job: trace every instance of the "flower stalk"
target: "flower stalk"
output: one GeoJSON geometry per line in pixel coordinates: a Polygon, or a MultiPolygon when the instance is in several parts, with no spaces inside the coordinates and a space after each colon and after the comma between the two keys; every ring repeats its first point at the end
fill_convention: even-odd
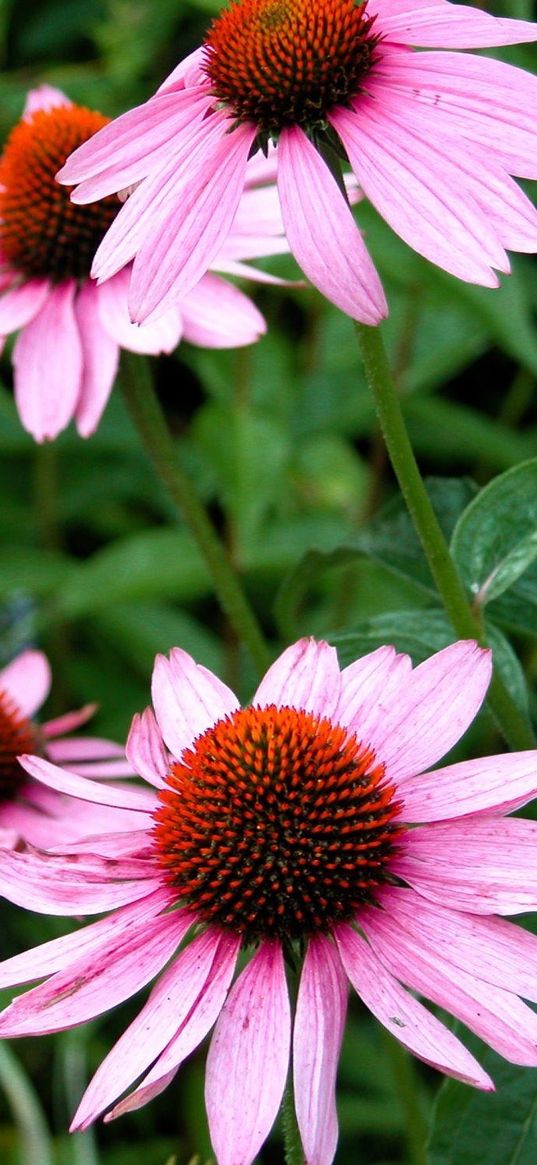
{"type": "Polygon", "coordinates": [[[215,529],[188,476],[181,465],[179,451],[172,438],[153,386],[145,359],[124,353],[118,380],[127,408],[157,475],[191,533],[210,575],[219,603],[240,641],[244,643],[257,667],[263,672],[271,658],[260,626],[215,529]]]}
{"type": "MultiPolygon", "coordinates": [[[[408,434],[397,390],[394,383],[380,330],[355,322],[355,328],[363,361],[366,378],[374,398],[379,421],[391,462],[417,533],[419,537],[441,600],[458,637],[475,640],[486,647],[486,639],[481,622],[473,611],[423,482],[408,434]]],[[[488,693],[488,704],[510,748],[520,750],[535,747],[534,736],[511,696],[500,675],[495,672],[488,693]]]]}

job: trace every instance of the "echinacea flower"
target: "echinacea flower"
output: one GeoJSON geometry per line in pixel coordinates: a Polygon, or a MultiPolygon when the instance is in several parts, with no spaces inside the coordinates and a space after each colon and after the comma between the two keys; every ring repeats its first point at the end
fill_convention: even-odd
{"type": "MultiPolygon", "coordinates": [[[[132,768],[121,747],[107,739],[70,736],[93,715],[96,706],[90,705],[39,725],[33,717],[48,696],[51,683],[51,671],[46,657],[41,651],[25,650],[0,672],[0,848],[11,848],[22,843],[46,849],[96,833],[100,835],[108,827],[108,813],[99,805],[89,805],[46,788],[23,770],[17,758],[22,753],[44,757],[90,778],[114,779],[132,774],[132,768]]],[[[132,829],[136,820],[132,813],[123,811],[114,821],[114,829],[132,829]]]]}
{"type": "MultiPolygon", "coordinates": [[[[113,223],[122,205],[116,197],[82,207],[73,205],[66,190],[55,181],[56,172],[72,150],[108,122],[101,114],[71,103],[60,91],[45,85],[29,94],[23,118],[11,133],[0,161],[0,345],[10,332],[19,332],[13,352],[15,398],[23,426],[39,441],[54,438],[73,418],[82,437],[94,432],[110,394],[117,370],[120,348],[151,354],[172,351],[182,338],[207,347],[235,347],[257,341],[266,329],[265,321],[253,302],[237,287],[209,271],[179,304],[142,328],[131,324],[127,307],[130,268],[128,263],[117,266],[113,277],[98,287],[89,275],[94,253],[107,228],[113,223]]],[[[274,187],[266,184],[272,165],[266,162],[247,182],[236,230],[228,237],[219,270],[256,279],[267,278],[243,261],[288,250],[274,187]]]]}
{"type": "Polygon", "coordinates": [[[250,1165],[273,1124],[282,1098],[293,1043],[294,1096],[306,1163],[330,1165],[337,1141],[335,1078],[345,1020],[348,981],[382,1024],[413,1053],[436,1068],[484,1090],[494,1084],[460,1040],[414,996],[415,990],[456,1016],[510,1061],[537,1066],[537,1016],[519,997],[537,1001],[537,938],[496,915],[535,909],[537,897],[537,822],[504,816],[537,792],[537,752],[485,757],[426,772],[461,737],[482,704],[491,674],[490,654],[472,642],[458,642],[413,669],[409,658],[386,646],[340,670],[334,648],[305,639],[286,650],[268,670],[248,707],[242,709],[232,691],[181,649],[157,658],[153,678],[153,708],[134,720],[126,750],[135,770],[154,788],[152,810],[135,805],[132,792],[121,797],[35,757],[23,764],[45,786],[109,806],[110,826],[103,847],[74,844],[61,856],[0,853],[0,887],[14,902],[34,910],[75,915],[114,909],[111,916],[0,964],[0,988],[47,976],[47,981],[19,997],[0,1015],[0,1036],[35,1035],[71,1027],[112,1008],[162,972],[145,1005],[97,1070],[74,1118],[73,1129],[82,1129],[107,1109],[108,1119],[137,1108],[161,1092],[216,1022],[207,1062],[205,1101],[218,1165],[250,1165]],[[112,838],[115,805],[139,809],[139,831],[112,838]],[[292,1023],[285,962],[300,968],[295,1013],[292,1023]]]}
{"type": "Polygon", "coordinates": [[[234,0],[210,26],[203,46],[179,65],[151,100],[114,121],[70,158],[58,178],[79,185],[72,198],[81,205],[136,181],[140,185],[105,236],[92,267],[97,278],[107,277],[128,259],[135,259],[129,301],[132,319],[142,321],[180,297],[201,277],[230,232],[242,191],[248,158],[271,142],[276,145],[277,179],[285,230],[292,253],[311,282],[348,315],[374,326],[388,312],[380,281],[338,182],[339,158],[347,158],[364,193],[392,228],[417,252],[461,279],[493,288],[510,264],[505,250],[537,250],[537,212],[510,175],[537,178],[537,133],[533,111],[537,104],[537,78],[509,64],[453,51],[537,40],[537,24],[493,17],[476,9],[439,0],[234,0]]]}

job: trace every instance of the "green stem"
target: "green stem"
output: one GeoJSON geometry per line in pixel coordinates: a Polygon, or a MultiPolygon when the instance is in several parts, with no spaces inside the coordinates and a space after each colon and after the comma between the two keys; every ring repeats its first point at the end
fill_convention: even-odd
{"type": "Polygon", "coordinates": [[[52,1141],[38,1097],[28,1077],[6,1043],[2,1042],[0,1046],[0,1087],[5,1093],[13,1114],[20,1135],[20,1158],[23,1163],[30,1162],[34,1165],[53,1165],[53,1152],[52,1141]]]}
{"type": "Polygon", "coordinates": [[[304,1165],[304,1153],[297,1121],[294,1100],[291,1072],[290,1071],[284,1094],[282,1112],[282,1124],[284,1144],[284,1155],[286,1165],[304,1165]]]}
{"type": "Polygon", "coordinates": [[[408,1153],[408,1159],[411,1165],[427,1165],[426,1145],[429,1133],[428,1126],[421,1102],[414,1059],[399,1042],[385,1029],[381,1029],[397,1096],[401,1104],[405,1125],[405,1131],[408,1153]]]}
{"type": "MultiPolygon", "coordinates": [[[[374,397],[378,416],[392,465],[426,556],[441,599],[458,637],[475,639],[482,644],[486,642],[480,621],[471,609],[466,593],[424,485],[408,435],[398,393],[393,381],[380,330],[356,323],[355,328],[368,382],[374,397]]],[[[532,732],[517,707],[499,674],[495,673],[488,692],[488,703],[509,745],[516,749],[535,748],[535,742],[532,732]]]]}
{"type": "Polygon", "coordinates": [[[264,671],[270,661],[268,649],[256,617],[248,602],[238,578],[229,562],[224,548],[205,509],[196,494],[191,481],[180,464],[179,451],[172,438],[153,386],[147,363],[143,358],[124,353],[119,379],[120,386],[130,415],[138,431],[146,451],[159,478],[191,533],[204,560],[222,609],[239,638],[246,646],[260,671],[264,671]]]}

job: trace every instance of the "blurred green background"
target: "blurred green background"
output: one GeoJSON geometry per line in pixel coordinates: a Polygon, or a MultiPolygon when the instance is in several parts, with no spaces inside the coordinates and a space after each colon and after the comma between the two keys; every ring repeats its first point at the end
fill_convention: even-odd
{"type": "MultiPolygon", "coordinates": [[[[253,293],[269,324],[267,336],[255,347],[232,352],[203,351],[186,345],[153,362],[158,391],[194,481],[216,522],[275,649],[306,632],[338,642],[344,662],[388,640],[420,659],[452,638],[393,484],[359,363],[351,324],[312,290],[264,288],[253,293]]],[[[54,444],[38,448],[22,430],[13,405],[9,342],[1,359],[0,414],[0,665],[28,644],[43,647],[54,666],[54,689],[46,711],[50,716],[96,699],[95,732],[124,740],[132,716],[147,704],[154,653],[181,644],[248,698],[257,677],[219,613],[204,566],[152,474],[118,394],[114,394],[98,432],[86,443],[70,430],[54,444]]],[[[411,434],[443,524],[449,533],[477,487],[536,454],[537,284],[534,259],[515,256],[512,276],[497,293],[459,283],[411,253],[365,205],[358,217],[386,288],[391,313],[385,331],[411,434]],[[457,478],[450,488],[437,479],[457,478]]],[[[62,87],[70,98],[112,116],[147,98],[180,58],[197,45],[218,3],[205,0],[0,0],[0,134],[3,140],[21,113],[27,89],[44,81],[62,87]]],[[[137,999],[85,1031],[13,1045],[41,1098],[52,1139],[24,1140],[40,1131],[34,1116],[17,1111],[17,1097],[0,1097],[0,1159],[7,1165],[162,1165],[173,1156],[183,1165],[198,1153],[202,1165],[210,1155],[202,1098],[204,1052],[192,1059],[163,1097],[135,1115],[70,1139],[64,1131],[86,1079],[140,1005],[137,999]]],[[[407,1064],[385,1057],[384,1035],[353,1001],[341,1063],[339,1099],[341,1137],[336,1164],[418,1162],[405,1097],[407,1064]]],[[[532,690],[537,672],[537,573],[531,568],[512,597],[491,604],[504,675],[524,707],[524,673],[532,690]]],[[[61,932],[61,924],[5,907],[0,942],[6,955],[61,932]]],[[[492,722],[484,715],[473,729],[467,748],[496,751],[501,745],[492,722]]],[[[440,1081],[436,1074],[416,1065],[422,1114],[426,1120],[440,1081]]],[[[530,0],[497,0],[494,13],[532,19],[530,0]]],[[[529,45],[493,54],[535,69],[535,49],[529,45]]],[[[278,1129],[260,1157],[265,1165],[282,1160],[278,1129]]],[[[265,268],[296,279],[296,266],[288,259],[267,261],[265,268]]]]}

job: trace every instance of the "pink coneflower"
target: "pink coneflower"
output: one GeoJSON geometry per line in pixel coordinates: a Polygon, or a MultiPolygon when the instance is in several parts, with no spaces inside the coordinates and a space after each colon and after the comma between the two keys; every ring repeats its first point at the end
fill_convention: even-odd
{"type": "Polygon", "coordinates": [[[131,318],[140,321],[184,294],[203,274],[230,232],[243,187],[248,157],[271,142],[276,144],[278,189],[289,246],[308,278],[343,311],[366,324],[376,324],[388,312],[380,281],[338,183],[339,158],[347,158],[364,193],[394,230],[419,253],[463,280],[492,287],[499,285],[495,270],[510,271],[505,248],[529,252],[537,248],[537,213],[510,175],[537,177],[536,78],[504,63],[449,51],[415,53],[412,46],[450,50],[537,40],[537,24],[496,18],[475,9],[436,0],[235,0],[211,25],[203,47],[179,65],[152,100],[117,119],[71,157],[59,175],[64,182],[81,184],[72,196],[77,203],[92,201],[135,181],[141,184],[100,244],[93,273],[103,279],[134,257],[130,301],[131,318]]]}
{"type": "MultiPolygon", "coordinates": [[[[19,331],[13,355],[16,402],[23,425],[37,440],[52,439],[74,418],[80,435],[87,437],[96,429],[116,376],[120,348],[151,354],[172,351],[182,338],[206,347],[235,347],[257,341],[267,328],[264,319],[252,301],[236,287],[213,273],[207,273],[175,307],[141,328],[130,323],[127,304],[131,265],[117,264],[114,276],[98,287],[89,277],[93,255],[107,228],[114,222],[121,205],[116,197],[84,207],[75,206],[54,175],[74,148],[91,137],[108,120],[100,114],[71,103],[60,91],[44,86],[30,93],[23,118],[10,135],[0,162],[0,341],[11,332],[19,331]]],[[[227,239],[219,270],[263,280],[263,275],[242,261],[287,251],[274,186],[253,187],[253,181],[265,183],[273,168],[269,162],[248,177],[236,228],[227,239]]]]}
{"type": "MultiPolygon", "coordinates": [[[[91,778],[111,779],[132,774],[132,767],[119,746],[109,740],[69,735],[90,719],[95,709],[94,704],[40,724],[32,718],[48,696],[51,683],[50,667],[44,653],[27,649],[0,672],[0,848],[11,847],[24,843],[46,849],[93,834],[102,834],[109,826],[108,812],[99,805],[90,805],[47,789],[30,777],[19,764],[17,757],[22,753],[40,756],[91,778]]],[[[114,829],[133,829],[136,815],[123,811],[114,821],[114,829]]]]}
{"type": "MultiPolygon", "coordinates": [[[[492,1089],[492,1082],[460,1040],[410,993],[417,991],[456,1016],[511,1062],[537,1066],[537,1015],[517,997],[537,1000],[537,938],[495,915],[534,909],[537,896],[537,823],[503,816],[537,792],[536,752],[487,757],[425,772],[461,737],[482,704],[491,673],[490,654],[470,642],[458,642],[412,670],[410,659],[385,646],[340,671],[335,650],[322,642],[304,639],[285,651],[267,672],[248,708],[241,709],[230,689],[180,649],[157,659],[153,679],[153,708],[134,720],[126,752],[136,769],[154,788],[152,809],[139,808],[139,831],[107,840],[108,854],[92,855],[86,845],[71,846],[63,858],[10,853],[0,855],[0,886],[13,901],[34,910],[75,915],[116,908],[109,918],[0,964],[0,987],[50,975],[48,981],[16,999],[0,1017],[0,1035],[15,1036],[52,1032],[86,1021],[131,995],[162,971],[148,1001],[99,1068],[79,1106],[72,1128],[82,1129],[107,1109],[109,1119],[144,1104],[167,1086],[182,1062],[217,1022],[208,1055],[205,1098],[218,1165],[250,1165],[272,1126],[282,1098],[292,1046],[296,1108],[307,1165],[330,1165],[338,1138],[334,1086],[346,1011],[347,982],[394,1036],[424,1061],[481,1089],[492,1089]],[[293,1026],[285,963],[300,968],[293,1026]],[[232,984],[240,951],[246,961],[232,984]]],[[[129,793],[122,798],[34,757],[24,766],[49,787],[108,805],[112,831],[114,804],[137,809],[129,793]]]]}

